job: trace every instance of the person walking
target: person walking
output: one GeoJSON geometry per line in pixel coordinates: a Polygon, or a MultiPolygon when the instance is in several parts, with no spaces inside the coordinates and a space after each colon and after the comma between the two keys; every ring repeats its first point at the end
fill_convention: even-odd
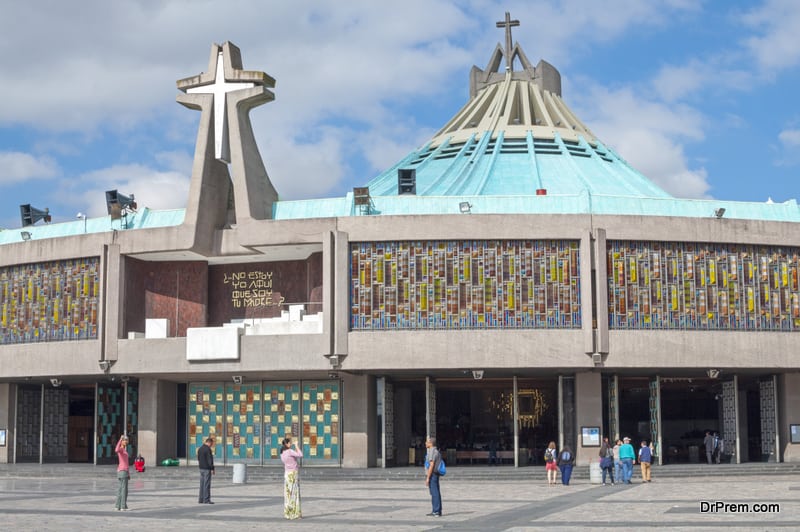
{"type": "Polygon", "coordinates": [[[428,466],[426,473],[426,485],[429,489],[432,505],[432,510],[427,516],[442,517],[442,504],[439,479],[439,469],[441,458],[440,452],[436,446],[436,439],[430,436],[426,441],[427,454],[426,459],[428,466]]]}
{"type": "Polygon", "coordinates": [[[623,443],[621,439],[618,438],[613,448],[614,472],[614,478],[616,479],[616,483],[622,483],[622,464],[619,455],[619,450],[623,443]]]}
{"type": "Polygon", "coordinates": [[[606,435],[603,439],[599,453],[600,462],[600,466],[602,470],[602,485],[606,485],[607,474],[609,476],[611,485],[614,485],[614,474],[613,470],[614,464],[614,451],[610,445],[608,437],[606,435]]]}
{"type": "Polygon", "coordinates": [[[707,458],[707,462],[710,466],[712,463],[712,459],[714,451],[715,444],[715,440],[710,431],[706,431],[706,434],[703,442],[705,449],[707,458]]]}
{"type": "Polygon", "coordinates": [[[302,451],[292,441],[290,437],[286,437],[282,442],[281,455],[281,460],[284,465],[284,517],[291,520],[302,518],[299,478],[299,459],[303,458],[302,451]]]}
{"type": "Polygon", "coordinates": [[[545,451],[544,456],[545,466],[548,483],[550,485],[555,485],[558,470],[556,445],[554,441],[551,441],[545,451]]]}
{"type": "Polygon", "coordinates": [[[558,455],[558,463],[561,473],[562,485],[569,485],[572,471],[574,466],[575,458],[574,454],[569,446],[565,445],[558,455]]]}
{"type": "Polygon", "coordinates": [[[211,477],[215,474],[214,459],[212,449],[214,442],[213,437],[208,437],[200,447],[197,452],[197,457],[200,474],[200,486],[198,503],[203,504],[214,504],[211,500],[211,477]]]}
{"type": "Polygon", "coordinates": [[[645,440],[642,440],[638,455],[638,459],[640,464],[643,482],[651,482],[651,473],[652,451],[645,440]]]}
{"type": "Polygon", "coordinates": [[[633,462],[635,461],[636,455],[633,447],[630,442],[631,441],[629,437],[623,438],[623,443],[619,450],[619,455],[622,466],[622,479],[625,484],[631,484],[631,480],[633,469],[633,462]]]}
{"type": "Polygon", "coordinates": [[[129,441],[127,435],[122,434],[115,448],[115,452],[118,458],[117,476],[118,482],[118,486],[116,502],[116,511],[128,511],[127,501],[129,476],[129,455],[127,449],[129,441]]]}

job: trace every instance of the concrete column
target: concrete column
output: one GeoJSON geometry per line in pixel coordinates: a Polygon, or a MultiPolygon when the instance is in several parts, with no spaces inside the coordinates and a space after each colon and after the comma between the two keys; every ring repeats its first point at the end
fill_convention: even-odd
{"type": "Polygon", "coordinates": [[[789,424],[796,424],[800,422],[794,413],[800,411],[800,374],[796,373],[778,374],[778,406],[778,430],[780,446],[779,453],[783,458],[779,457],[779,461],[790,462],[800,462],[800,444],[792,444],[789,424]]]}
{"type": "Polygon", "coordinates": [[[0,430],[6,430],[6,435],[5,446],[0,448],[0,463],[13,463],[16,421],[14,417],[16,400],[16,385],[12,383],[0,383],[0,430]]]}
{"type": "Polygon", "coordinates": [[[602,427],[602,381],[600,372],[575,373],[576,414],[576,426],[578,434],[578,439],[576,453],[576,465],[587,465],[591,461],[599,460],[599,447],[582,447],[581,427],[602,427]]]}
{"type": "Polygon", "coordinates": [[[166,458],[174,458],[176,453],[177,438],[176,434],[177,422],[177,384],[170,382],[154,379],[141,379],[139,383],[139,452],[144,458],[147,465],[154,466],[166,458]]]}
{"type": "Polygon", "coordinates": [[[376,428],[377,418],[375,388],[374,380],[371,376],[343,374],[342,379],[342,447],[343,451],[342,462],[342,467],[349,468],[359,468],[374,467],[377,462],[377,447],[376,428]]]}

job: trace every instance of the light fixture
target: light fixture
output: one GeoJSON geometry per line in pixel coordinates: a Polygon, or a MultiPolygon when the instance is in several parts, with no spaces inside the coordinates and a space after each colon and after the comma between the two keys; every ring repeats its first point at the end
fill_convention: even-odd
{"type": "Polygon", "coordinates": [[[125,383],[129,382],[130,378],[129,376],[121,376],[120,378],[121,382],[125,383]]]}
{"type": "Polygon", "coordinates": [[[113,365],[115,361],[111,360],[100,360],[98,363],[100,368],[103,372],[107,373],[113,365]]]}
{"type": "Polygon", "coordinates": [[[119,219],[124,215],[130,212],[136,211],[137,205],[133,193],[128,196],[121,194],[115,189],[105,192],[107,211],[112,220],[119,219]]]}
{"type": "Polygon", "coordinates": [[[56,388],[61,386],[62,382],[62,381],[56,378],[51,378],[50,381],[51,385],[56,388]]]}
{"type": "Polygon", "coordinates": [[[471,371],[473,379],[477,380],[481,380],[483,378],[484,374],[484,370],[473,370],[471,371]]]}
{"type": "Polygon", "coordinates": [[[714,212],[714,216],[719,219],[722,218],[726,211],[726,209],[721,207],[722,208],[717,208],[714,212]]]}
{"type": "Polygon", "coordinates": [[[29,204],[24,204],[20,206],[20,212],[22,227],[24,227],[35,224],[40,220],[44,220],[45,223],[51,223],[51,218],[48,207],[43,210],[33,207],[29,204]]]}
{"type": "Polygon", "coordinates": [[[239,375],[236,375],[232,376],[233,383],[237,385],[241,385],[243,382],[243,376],[239,375]]]}
{"type": "Polygon", "coordinates": [[[328,373],[328,378],[331,379],[338,379],[338,373],[334,371],[332,371],[328,373]]]}
{"type": "Polygon", "coordinates": [[[716,369],[708,369],[706,373],[709,378],[714,379],[718,378],[719,376],[720,370],[716,369]]]}
{"type": "Polygon", "coordinates": [[[27,241],[31,240],[32,234],[28,231],[21,231],[20,234],[23,240],[23,241],[27,241]]]}
{"type": "Polygon", "coordinates": [[[76,218],[81,219],[84,221],[84,233],[88,232],[87,231],[87,216],[86,214],[82,212],[78,212],[76,216],[76,218]]]}
{"type": "Polygon", "coordinates": [[[460,213],[471,213],[471,209],[472,205],[468,202],[464,201],[466,202],[460,202],[459,205],[459,209],[460,213]]]}
{"type": "Polygon", "coordinates": [[[328,358],[330,364],[332,368],[336,368],[338,367],[340,362],[339,355],[330,355],[328,358]]]}

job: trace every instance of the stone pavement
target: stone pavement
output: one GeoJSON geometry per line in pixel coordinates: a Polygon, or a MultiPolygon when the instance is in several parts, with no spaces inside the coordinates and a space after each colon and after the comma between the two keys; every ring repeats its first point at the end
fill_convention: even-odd
{"type": "Polygon", "coordinates": [[[664,478],[645,484],[635,480],[632,485],[600,486],[579,478],[569,486],[547,486],[543,471],[536,467],[527,480],[510,479],[465,480],[447,477],[442,480],[444,517],[425,517],[430,510],[429,496],[422,480],[301,480],[303,520],[291,522],[282,518],[282,484],[277,481],[254,480],[244,484],[232,484],[229,477],[218,475],[211,486],[214,505],[197,505],[198,478],[188,469],[174,479],[132,473],[127,513],[113,510],[116,486],[114,466],[98,466],[94,477],[68,474],[75,469],[64,467],[63,474],[36,477],[13,467],[0,480],[0,527],[4,530],[169,530],[310,530],[341,531],[466,530],[543,530],[676,528],[682,530],[751,530],[800,529],[800,474],[785,475],[664,478]],[[753,505],[764,503],[776,504],[771,513],[755,513],[753,505]],[[704,500],[718,511],[700,512],[704,500]],[[749,505],[723,508],[719,504],[749,505]]]}

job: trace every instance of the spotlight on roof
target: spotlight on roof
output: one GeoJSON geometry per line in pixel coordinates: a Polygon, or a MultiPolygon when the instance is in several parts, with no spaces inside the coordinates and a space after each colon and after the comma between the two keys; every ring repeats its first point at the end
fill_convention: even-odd
{"type": "Polygon", "coordinates": [[[51,218],[48,207],[42,210],[33,207],[29,204],[20,205],[20,213],[22,225],[24,227],[34,224],[40,220],[44,220],[45,223],[51,223],[51,218]]]}
{"type": "Polygon", "coordinates": [[[21,231],[20,234],[23,240],[23,241],[27,241],[31,240],[32,234],[28,231],[21,231]]]}
{"type": "Polygon", "coordinates": [[[714,216],[719,219],[720,218],[722,218],[726,211],[726,209],[724,208],[719,208],[714,211],[714,216]]]}
{"type": "Polygon", "coordinates": [[[236,376],[232,376],[233,383],[237,385],[241,385],[243,382],[243,376],[239,375],[234,375],[236,376]]]}
{"type": "Polygon", "coordinates": [[[111,219],[120,219],[123,214],[129,211],[136,211],[137,207],[133,193],[128,196],[121,194],[115,189],[104,192],[105,193],[107,208],[107,212],[111,215],[111,219]]]}
{"type": "Polygon", "coordinates": [[[460,213],[471,213],[471,209],[472,205],[468,202],[460,202],[459,205],[459,209],[460,213]]]}
{"type": "Polygon", "coordinates": [[[62,381],[56,378],[51,378],[50,381],[51,385],[56,388],[61,386],[62,385],[62,381]]]}

